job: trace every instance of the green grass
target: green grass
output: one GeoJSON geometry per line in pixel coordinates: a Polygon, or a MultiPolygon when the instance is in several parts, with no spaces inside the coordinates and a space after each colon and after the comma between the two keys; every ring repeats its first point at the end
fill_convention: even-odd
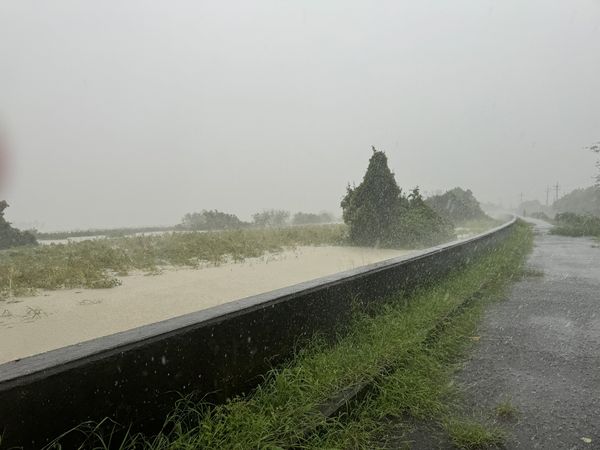
{"type": "MultiPolygon", "coordinates": [[[[468,267],[407,297],[397,294],[375,315],[359,314],[350,330],[333,345],[328,345],[316,338],[312,344],[301,350],[290,364],[273,370],[253,393],[217,406],[211,406],[188,397],[181,400],[166,421],[164,431],[153,437],[139,435],[129,436],[122,442],[110,444],[115,448],[156,450],[211,448],[243,449],[256,448],[272,449],[289,448],[384,448],[392,431],[406,441],[415,420],[436,423],[446,436],[462,448],[496,445],[500,438],[495,429],[464,417],[459,396],[452,384],[452,373],[461,354],[470,346],[484,302],[498,297],[509,282],[520,277],[525,257],[532,245],[532,233],[528,226],[518,223],[510,237],[495,250],[471,263],[468,267]],[[326,418],[318,412],[319,406],[347,387],[371,380],[377,388],[342,417],[326,418]],[[383,367],[391,368],[385,376],[380,375],[383,367]],[[476,294],[478,301],[464,303],[476,294]],[[445,327],[438,328],[443,318],[445,327]]],[[[99,436],[107,437],[96,430],[88,443],[92,448],[106,449],[99,436]]]]}
{"type": "Polygon", "coordinates": [[[160,266],[186,266],[197,267],[202,264],[219,264],[229,259],[237,261],[300,245],[334,245],[343,242],[345,235],[345,225],[316,225],[314,226],[290,227],[278,229],[255,229],[215,232],[192,232],[172,233],[150,236],[137,236],[94,240],[11,249],[0,252],[0,298],[34,293],[37,289],[86,288],[109,288],[121,284],[117,276],[122,276],[133,270],[140,270],[156,274],[160,266]]]}

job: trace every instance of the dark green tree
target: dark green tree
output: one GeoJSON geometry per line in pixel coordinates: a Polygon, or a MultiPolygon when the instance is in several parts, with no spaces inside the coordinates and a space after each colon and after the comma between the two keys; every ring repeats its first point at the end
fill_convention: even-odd
{"type": "Polygon", "coordinates": [[[390,239],[397,224],[402,211],[403,198],[401,192],[389,167],[387,157],[383,151],[378,151],[372,146],[373,152],[367,170],[361,183],[355,187],[348,185],[346,195],[341,203],[344,221],[349,227],[349,236],[351,241],[359,245],[374,245],[387,243],[390,239]]]}
{"type": "Polygon", "coordinates": [[[355,187],[348,186],[346,195],[341,203],[344,222],[349,226],[349,238],[356,245],[399,247],[432,245],[452,239],[454,235],[452,223],[439,215],[426,204],[418,188],[413,189],[408,196],[404,195],[395,180],[394,174],[390,171],[385,153],[374,148],[366,173],[361,184],[355,187]]]}
{"type": "Polygon", "coordinates": [[[3,200],[4,201],[0,201],[0,249],[5,249],[18,246],[27,245],[36,245],[37,241],[34,235],[27,231],[22,231],[12,227],[10,223],[5,220],[4,215],[4,211],[9,206],[7,202],[3,200]]]}

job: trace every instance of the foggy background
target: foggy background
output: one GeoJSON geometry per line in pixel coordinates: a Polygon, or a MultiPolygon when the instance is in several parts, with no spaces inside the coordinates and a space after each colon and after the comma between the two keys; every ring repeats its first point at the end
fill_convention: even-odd
{"type": "Polygon", "coordinates": [[[326,209],[340,215],[339,204],[348,181],[360,182],[373,146],[386,151],[399,185],[406,190],[418,184],[426,192],[461,186],[472,189],[479,200],[516,205],[520,197],[545,201],[547,185],[560,182],[562,192],[592,184],[595,156],[581,148],[600,139],[600,3],[596,1],[420,1],[223,1],[50,1],[0,0],[0,121],[10,148],[10,175],[0,195],[11,204],[6,217],[15,224],[48,230],[174,224],[187,212],[213,208],[238,214],[243,220],[264,207],[313,212],[326,209]]]}

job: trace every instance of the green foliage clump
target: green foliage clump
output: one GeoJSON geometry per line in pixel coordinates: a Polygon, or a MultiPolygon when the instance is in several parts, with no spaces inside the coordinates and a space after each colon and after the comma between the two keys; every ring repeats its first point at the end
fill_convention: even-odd
{"type": "Polygon", "coordinates": [[[556,215],[554,221],[556,225],[551,231],[552,234],[563,235],[576,237],[587,236],[600,236],[600,217],[591,215],[589,214],[581,215],[573,213],[561,213],[556,215]]]}
{"type": "Polygon", "coordinates": [[[216,210],[204,210],[199,213],[189,213],[185,215],[179,228],[189,230],[202,230],[206,231],[211,230],[221,230],[238,229],[250,225],[241,221],[236,215],[226,213],[216,210]]]}
{"type": "Polygon", "coordinates": [[[407,205],[395,230],[394,242],[398,242],[402,245],[412,247],[437,245],[437,244],[451,240],[454,236],[454,228],[451,221],[438,214],[425,203],[417,187],[411,191],[407,198],[407,205]]]}
{"type": "Polygon", "coordinates": [[[0,249],[7,249],[13,247],[28,245],[36,245],[37,241],[35,237],[31,232],[19,230],[11,226],[11,224],[4,219],[4,210],[9,206],[7,202],[3,200],[4,201],[0,201],[0,249]]]}
{"type": "Polygon", "coordinates": [[[448,191],[441,195],[437,195],[427,198],[426,203],[429,206],[440,215],[456,224],[460,224],[466,221],[473,220],[483,219],[487,217],[471,190],[465,190],[459,187],[448,191]]]}
{"type": "Polygon", "coordinates": [[[467,420],[455,419],[444,424],[447,431],[455,447],[462,450],[501,449],[505,442],[505,434],[500,428],[491,428],[472,420],[467,420]]]}
{"type": "Polygon", "coordinates": [[[253,218],[254,225],[260,228],[276,228],[283,227],[287,225],[290,215],[289,211],[272,209],[270,210],[265,210],[261,212],[257,213],[252,216],[253,218]]]}
{"type": "Polygon", "coordinates": [[[357,245],[373,246],[377,245],[393,247],[431,245],[451,239],[454,235],[451,223],[441,217],[427,206],[416,187],[408,196],[403,194],[396,182],[394,175],[389,168],[385,152],[374,149],[362,182],[356,187],[348,186],[346,195],[341,203],[344,221],[349,227],[349,237],[351,242],[357,245]]]}

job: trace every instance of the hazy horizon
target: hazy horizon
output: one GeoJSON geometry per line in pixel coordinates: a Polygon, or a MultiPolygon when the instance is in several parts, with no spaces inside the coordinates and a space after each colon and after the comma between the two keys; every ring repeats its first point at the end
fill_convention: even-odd
{"type": "Polygon", "coordinates": [[[361,182],[373,146],[385,151],[398,183],[405,191],[419,184],[424,193],[461,186],[472,190],[480,201],[516,205],[520,199],[546,201],[546,187],[559,181],[562,193],[594,183],[594,155],[582,148],[600,139],[600,1],[536,1],[376,2],[345,1],[286,3],[274,1],[244,2],[116,2],[4,0],[0,5],[0,124],[11,152],[9,177],[0,194],[12,206],[5,212],[10,222],[51,230],[176,224],[186,212],[214,209],[234,213],[247,220],[256,211],[273,208],[307,212],[330,211],[337,215],[347,182],[361,182]]]}

